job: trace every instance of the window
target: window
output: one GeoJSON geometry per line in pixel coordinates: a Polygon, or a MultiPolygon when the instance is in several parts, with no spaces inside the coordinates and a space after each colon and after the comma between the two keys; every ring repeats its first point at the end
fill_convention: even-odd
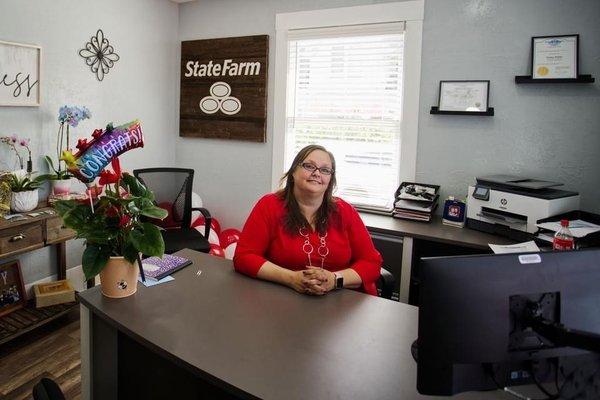
{"type": "Polygon", "coordinates": [[[298,151],[307,144],[318,143],[332,151],[336,158],[338,189],[336,194],[357,206],[392,209],[393,195],[399,183],[400,137],[401,132],[404,25],[400,23],[335,28],[294,30],[288,33],[288,54],[285,167],[287,169],[298,151]]]}
{"type": "Polygon", "coordinates": [[[361,208],[388,209],[393,208],[393,195],[401,181],[414,181],[415,177],[418,120],[423,1],[416,0],[401,2],[281,14],[277,15],[273,149],[273,188],[278,187],[279,179],[299,149],[310,143],[321,144],[333,152],[337,160],[338,196],[361,208]]]}

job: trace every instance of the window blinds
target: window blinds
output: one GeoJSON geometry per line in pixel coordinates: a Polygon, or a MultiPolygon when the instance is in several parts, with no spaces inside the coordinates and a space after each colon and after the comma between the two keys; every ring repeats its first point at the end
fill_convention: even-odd
{"type": "Polygon", "coordinates": [[[385,209],[393,209],[393,195],[399,183],[399,173],[403,69],[404,23],[394,23],[313,29],[293,30],[288,32],[288,68],[286,96],[286,143],[285,166],[289,166],[295,154],[307,144],[318,143],[332,151],[336,159],[338,188],[337,195],[357,206],[385,209]]]}

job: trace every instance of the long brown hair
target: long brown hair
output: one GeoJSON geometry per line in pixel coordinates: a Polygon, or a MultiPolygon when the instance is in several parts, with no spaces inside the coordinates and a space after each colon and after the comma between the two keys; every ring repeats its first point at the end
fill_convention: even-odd
{"type": "Polygon", "coordinates": [[[300,208],[294,194],[294,183],[293,172],[306,158],[312,151],[319,150],[327,153],[332,163],[333,172],[331,176],[329,184],[323,196],[323,201],[316,214],[315,228],[320,234],[324,234],[327,230],[330,218],[337,210],[335,202],[333,198],[332,193],[336,185],[336,163],[333,154],[320,145],[312,144],[301,149],[295,157],[289,169],[281,178],[280,183],[285,182],[285,187],[276,193],[284,201],[287,212],[284,218],[284,225],[286,230],[291,234],[295,234],[301,228],[310,226],[309,222],[301,212],[300,208]]]}

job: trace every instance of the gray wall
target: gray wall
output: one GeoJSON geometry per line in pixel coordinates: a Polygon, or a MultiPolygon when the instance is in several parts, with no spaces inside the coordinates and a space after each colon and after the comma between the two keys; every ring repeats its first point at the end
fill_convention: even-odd
{"type": "MultiPolygon", "coordinates": [[[[58,126],[57,117],[60,105],[85,105],[91,110],[92,118],[81,123],[72,133],[72,137],[90,137],[92,130],[110,122],[123,123],[135,118],[141,119],[145,137],[145,147],[125,153],[121,158],[123,167],[129,170],[151,163],[157,165],[172,165],[175,159],[176,111],[174,104],[176,81],[178,6],[167,0],[108,0],[102,1],[80,0],[76,1],[58,0],[48,1],[36,0],[0,0],[0,40],[40,45],[43,51],[42,78],[42,105],[38,107],[0,107],[0,136],[15,134],[31,138],[35,170],[44,171],[45,167],[41,159],[42,154],[53,154],[58,126]],[[100,83],[77,53],[100,27],[121,58],[100,83]]],[[[24,280],[28,283],[55,273],[54,249],[41,249],[19,257],[23,270],[24,280]]],[[[80,241],[69,241],[68,246],[68,268],[81,263],[82,245],[80,241]]],[[[5,146],[0,146],[0,169],[14,169],[15,159],[5,146]]]]}
{"type": "MultiPolygon", "coordinates": [[[[537,35],[575,33],[581,34],[581,71],[600,78],[600,2],[596,0],[425,0],[417,172],[417,180],[443,185],[443,195],[465,196],[467,187],[478,174],[509,173],[565,182],[565,188],[579,190],[582,196],[582,207],[591,211],[600,212],[600,99],[598,85],[515,85],[513,76],[527,74],[530,61],[530,38],[537,35]],[[437,104],[438,86],[441,79],[491,79],[490,103],[495,109],[495,117],[470,117],[429,115],[430,106],[437,104]]],[[[276,13],[378,3],[374,1],[306,0],[200,0],[180,6],[179,40],[186,40],[264,34],[270,35],[270,72],[268,100],[267,143],[261,144],[209,139],[178,138],[176,150],[177,163],[196,169],[196,186],[206,205],[225,227],[241,227],[254,202],[270,189],[272,151],[274,51],[276,13]]]]}
{"type": "Polygon", "coordinates": [[[176,149],[176,160],[181,167],[195,168],[195,186],[205,205],[218,220],[223,228],[233,227],[241,229],[254,203],[264,194],[271,190],[272,151],[273,133],[273,98],[275,66],[275,14],[280,13],[390,2],[388,1],[346,0],[200,0],[180,5],[179,40],[188,40],[265,34],[269,35],[269,75],[268,82],[267,143],[255,143],[214,139],[178,138],[176,149]]]}
{"type": "Polygon", "coordinates": [[[444,194],[466,195],[467,184],[473,183],[475,176],[494,173],[506,173],[563,182],[564,188],[581,191],[581,208],[594,212],[600,212],[600,55],[600,0],[426,0],[424,25],[417,167],[417,180],[442,184],[444,194]],[[596,84],[579,84],[515,85],[513,76],[530,74],[530,37],[534,36],[580,33],[580,72],[594,75],[596,84]],[[451,79],[485,79],[491,81],[490,103],[495,109],[494,117],[474,117],[429,115],[429,109],[438,102],[438,81],[451,79]]]}
{"type": "MultiPolygon", "coordinates": [[[[94,116],[75,130],[76,136],[87,137],[93,129],[110,121],[121,122],[137,117],[142,120],[146,139],[146,147],[125,154],[121,159],[127,169],[153,165],[179,165],[196,169],[196,189],[223,227],[241,227],[254,202],[270,189],[272,150],[275,13],[340,7],[385,2],[360,0],[201,0],[179,6],[166,0],[82,1],[0,0],[0,40],[38,44],[44,48],[42,106],[35,108],[0,107],[0,135],[15,134],[32,137],[35,170],[44,170],[39,156],[50,152],[55,140],[57,109],[64,104],[88,106],[94,116]],[[267,132],[267,144],[218,140],[182,138],[177,137],[180,40],[255,35],[270,34],[270,68],[267,132]],[[121,57],[103,82],[97,82],[76,52],[101,27],[121,57]]],[[[600,78],[600,3],[596,0],[425,0],[417,180],[442,184],[444,194],[465,195],[467,186],[476,175],[501,172],[564,181],[567,188],[581,191],[583,208],[600,213],[600,98],[598,85],[514,85],[514,76],[528,73],[530,39],[532,35],[571,33],[581,33],[581,71],[600,78]],[[439,79],[488,79],[492,81],[490,103],[497,110],[494,117],[434,116],[429,114],[429,106],[436,104],[439,79]]],[[[26,283],[54,273],[53,252],[44,248],[21,257],[26,283]]],[[[69,267],[80,263],[81,243],[72,241],[69,246],[69,267]]],[[[14,168],[14,160],[4,147],[0,147],[0,169],[14,168]]]]}

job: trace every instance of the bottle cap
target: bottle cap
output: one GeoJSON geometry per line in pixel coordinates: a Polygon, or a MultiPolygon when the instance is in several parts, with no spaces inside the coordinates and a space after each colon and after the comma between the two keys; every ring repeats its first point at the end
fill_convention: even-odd
{"type": "Polygon", "coordinates": [[[564,227],[568,227],[569,225],[569,220],[565,219],[562,219],[560,222],[561,226],[564,227]]]}

